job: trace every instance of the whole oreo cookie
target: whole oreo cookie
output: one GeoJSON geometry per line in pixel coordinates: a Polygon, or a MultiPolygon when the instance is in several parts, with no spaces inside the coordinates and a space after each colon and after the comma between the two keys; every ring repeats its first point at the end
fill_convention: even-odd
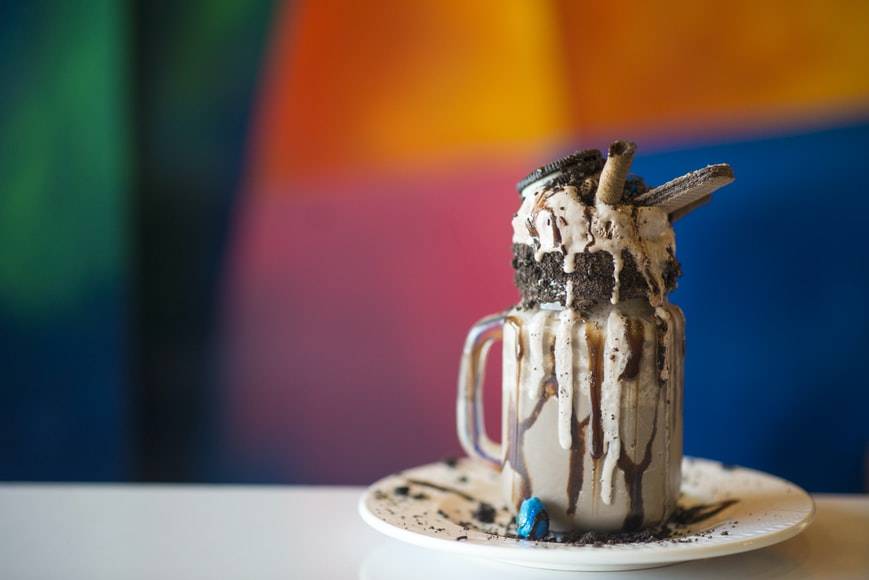
{"type": "Polygon", "coordinates": [[[589,149],[579,151],[551,162],[534,170],[516,184],[517,191],[521,193],[524,188],[533,183],[553,176],[552,180],[547,183],[548,186],[569,185],[581,186],[586,179],[600,172],[604,165],[605,160],[602,152],[596,149],[589,149]]]}

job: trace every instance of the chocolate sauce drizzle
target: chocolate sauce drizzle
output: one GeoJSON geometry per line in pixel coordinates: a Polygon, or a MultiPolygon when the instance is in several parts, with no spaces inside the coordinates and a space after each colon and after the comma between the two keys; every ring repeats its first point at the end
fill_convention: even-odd
{"type": "Polygon", "coordinates": [[[562,244],[562,237],[560,229],[557,224],[557,220],[555,218],[553,214],[550,214],[550,218],[547,223],[551,226],[553,238],[554,245],[558,246],[562,244]]]}
{"type": "Polygon", "coordinates": [[[519,421],[514,401],[510,402],[509,410],[508,459],[513,470],[519,477],[519,493],[515,493],[515,482],[513,497],[517,511],[523,500],[531,496],[531,482],[526,463],[523,450],[525,433],[532,427],[537,420],[546,402],[557,394],[557,385],[554,376],[546,379],[542,395],[537,401],[529,416],[519,421]]]}
{"type": "Polygon", "coordinates": [[[643,457],[640,463],[634,463],[628,455],[625,446],[621,447],[617,465],[623,471],[625,483],[629,493],[630,503],[630,510],[624,521],[623,530],[628,531],[634,531],[641,528],[645,517],[642,489],[643,477],[650,464],[652,456],[652,446],[657,434],[658,412],[660,405],[660,401],[656,402],[652,431],[646,444],[643,457]]]}
{"type": "MultiPolygon", "coordinates": [[[[521,380],[523,364],[524,348],[522,337],[522,323],[520,319],[514,316],[508,316],[504,324],[513,327],[513,334],[515,342],[515,352],[516,370],[514,380],[515,388],[514,393],[508,407],[507,431],[505,457],[506,461],[511,465],[514,472],[518,474],[523,482],[520,488],[530,487],[530,483],[523,483],[529,479],[524,461],[524,455],[520,447],[521,442],[518,438],[518,427],[517,405],[521,395],[521,380]]],[[[515,497],[515,482],[514,487],[513,497],[515,497]]]]}
{"type": "Polygon", "coordinates": [[[460,490],[426,481],[408,478],[406,479],[407,483],[418,486],[425,487],[445,493],[450,493],[472,502],[480,501],[474,497],[460,490]]]}
{"type": "Polygon", "coordinates": [[[618,378],[619,381],[632,380],[636,378],[639,374],[644,342],[644,328],[641,322],[632,318],[626,319],[626,334],[628,351],[627,356],[627,360],[623,371],[618,378]]]}
{"type": "Polygon", "coordinates": [[[669,323],[660,316],[656,316],[656,364],[660,383],[666,382],[669,378],[669,371],[667,363],[668,347],[665,340],[669,327],[669,323]]]}
{"type": "Polygon", "coordinates": [[[710,504],[700,504],[689,508],[679,507],[673,513],[669,521],[675,524],[685,526],[701,522],[714,516],[731,506],[738,503],[739,499],[729,499],[710,504]]]}
{"type": "Polygon", "coordinates": [[[604,362],[603,341],[601,335],[596,329],[592,329],[590,325],[586,325],[586,339],[588,347],[590,367],[590,388],[591,410],[592,444],[591,457],[596,460],[603,456],[603,432],[602,423],[601,392],[604,375],[604,362]]]}
{"type": "MultiPolygon", "coordinates": [[[[522,352],[521,333],[517,331],[517,346],[516,350],[517,364],[516,390],[513,398],[510,402],[508,412],[508,443],[507,458],[515,474],[519,476],[519,487],[517,495],[514,481],[512,498],[518,511],[523,500],[531,496],[532,485],[524,454],[524,440],[525,434],[536,422],[546,402],[557,394],[557,381],[554,372],[544,379],[542,394],[529,415],[523,420],[519,420],[517,405],[521,395],[520,381],[521,377],[521,360],[522,352]]],[[[548,366],[554,370],[554,352],[555,344],[554,339],[548,350],[548,354],[552,359],[552,364],[548,366]]]]}

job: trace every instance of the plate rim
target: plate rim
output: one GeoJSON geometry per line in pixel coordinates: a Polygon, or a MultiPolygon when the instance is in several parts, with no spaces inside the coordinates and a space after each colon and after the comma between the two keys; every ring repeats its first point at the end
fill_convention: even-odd
{"type": "MultiPolygon", "coordinates": [[[[738,554],[764,548],[790,539],[801,533],[814,521],[816,510],[814,499],[801,487],[780,477],[755,469],[739,466],[739,468],[767,478],[778,480],[799,491],[808,501],[808,509],[797,523],[744,540],[713,544],[673,543],[662,545],[657,542],[637,545],[628,549],[614,549],[607,547],[547,545],[545,550],[534,541],[514,545],[482,544],[456,541],[452,539],[429,536],[413,530],[400,528],[384,520],[369,510],[366,503],[381,482],[396,476],[399,472],[387,475],[368,486],[357,501],[357,510],[363,521],[377,531],[391,538],[420,547],[518,564],[525,562],[538,566],[547,564],[554,565],[649,565],[673,563],[738,554]]],[[[684,461],[722,465],[719,461],[685,456],[684,461]]],[[[433,462],[409,468],[415,469],[438,464],[433,462]]],[[[777,510],[793,512],[797,510],[777,510]]]]}

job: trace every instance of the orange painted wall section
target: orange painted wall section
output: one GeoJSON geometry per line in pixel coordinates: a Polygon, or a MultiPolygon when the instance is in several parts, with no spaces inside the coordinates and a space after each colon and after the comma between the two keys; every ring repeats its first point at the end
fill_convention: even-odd
{"type": "Polygon", "coordinates": [[[286,6],[277,20],[254,131],[249,184],[255,192],[272,191],[289,180],[329,173],[425,164],[481,152],[527,152],[543,144],[631,129],[632,134],[661,130],[703,137],[705,131],[750,132],[755,125],[833,117],[866,110],[869,103],[869,75],[856,74],[869,58],[869,2],[678,2],[665,9],[653,2],[469,2],[454,0],[411,2],[384,0],[375,3],[307,2],[286,6]]]}

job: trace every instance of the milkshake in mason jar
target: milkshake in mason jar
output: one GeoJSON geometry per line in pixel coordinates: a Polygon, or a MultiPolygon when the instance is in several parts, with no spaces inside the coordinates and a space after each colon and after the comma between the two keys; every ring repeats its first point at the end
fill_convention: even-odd
{"type": "MultiPolygon", "coordinates": [[[[513,264],[521,301],[511,311],[480,321],[467,341],[465,358],[481,355],[485,348],[474,354],[474,344],[489,345],[497,333],[503,341],[503,441],[499,450],[481,434],[468,410],[479,390],[472,385],[463,391],[461,376],[459,410],[476,429],[459,429],[466,450],[501,466],[504,500],[515,510],[531,495],[540,498],[546,506],[553,531],[585,530],[608,531],[634,530],[663,523],[674,509],[680,490],[682,450],[682,415],[685,326],[683,312],[667,300],[680,274],[671,222],[709,198],[710,192],[733,179],[727,165],[711,166],[650,191],[639,178],[627,176],[635,145],[616,141],[605,158],[597,149],[580,152],[541,168],[519,183],[521,203],[513,219],[513,264]]],[[[481,361],[471,360],[470,369],[482,367],[481,361]]],[[[471,369],[468,380],[480,383],[471,369]]]]}

